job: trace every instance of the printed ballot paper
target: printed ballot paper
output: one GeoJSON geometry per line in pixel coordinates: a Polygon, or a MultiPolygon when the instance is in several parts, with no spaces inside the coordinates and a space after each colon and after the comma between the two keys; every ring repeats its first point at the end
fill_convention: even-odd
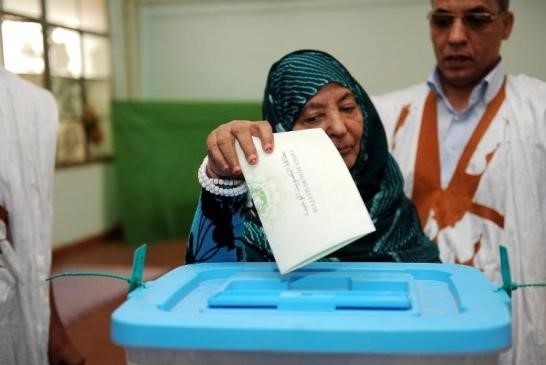
{"type": "Polygon", "coordinates": [[[274,150],[271,154],[263,152],[260,141],[257,137],[253,137],[258,153],[258,163],[252,166],[247,163],[240,146],[236,144],[237,152],[244,176],[280,272],[284,274],[317,260],[367,234],[373,232],[375,228],[354,182],[341,156],[330,139],[321,128],[279,133],[274,134],[274,150]]]}

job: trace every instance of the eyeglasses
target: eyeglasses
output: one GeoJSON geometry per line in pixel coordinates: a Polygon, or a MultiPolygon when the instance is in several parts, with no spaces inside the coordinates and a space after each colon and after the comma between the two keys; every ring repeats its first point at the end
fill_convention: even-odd
{"type": "Polygon", "coordinates": [[[459,15],[447,12],[430,11],[427,17],[429,20],[431,27],[438,29],[446,29],[451,27],[457,18],[461,18],[464,25],[474,30],[480,29],[490,24],[496,19],[504,13],[504,11],[496,14],[485,12],[470,12],[459,15]]]}

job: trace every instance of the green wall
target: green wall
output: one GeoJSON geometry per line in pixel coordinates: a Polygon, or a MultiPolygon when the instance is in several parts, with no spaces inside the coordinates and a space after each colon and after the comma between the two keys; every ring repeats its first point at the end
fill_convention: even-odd
{"type": "Polygon", "coordinates": [[[220,124],[235,119],[261,120],[261,104],[257,102],[122,102],[118,101],[113,103],[113,119],[115,148],[116,152],[115,166],[118,183],[120,215],[124,231],[125,239],[128,243],[134,244],[187,237],[199,194],[200,188],[196,176],[197,170],[206,152],[205,140],[209,132],[220,124]]]}

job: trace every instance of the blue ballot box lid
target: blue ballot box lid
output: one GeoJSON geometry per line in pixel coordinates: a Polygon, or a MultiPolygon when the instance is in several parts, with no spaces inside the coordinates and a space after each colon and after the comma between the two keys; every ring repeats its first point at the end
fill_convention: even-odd
{"type": "Polygon", "coordinates": [[[500,352],[511,345],[510,302],[505,292],[496,288],[481,272],[468,266],[439,264],[361,263],[337,263],[317,262],[286,275],[280,275],[274,263],[213,263],[182,266],[130,293],[127,300],[112,315],[111,331],[113,342],[125,347],[201,350],[268,351],[330,353],[421,354],[471,354],[500,352]]]}

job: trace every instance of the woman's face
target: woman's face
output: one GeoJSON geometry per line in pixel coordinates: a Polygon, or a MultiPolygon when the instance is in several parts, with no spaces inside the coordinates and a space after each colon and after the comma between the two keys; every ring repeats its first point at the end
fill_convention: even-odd
{"type": "Polygon", "coordinates": [[[355,165],[360,149],[360,142],[362,135],[364,122],[362,113],[353,95],[350,90],[336,83],[330,83],[320,89],[318,93],[306,103],[294,125],[293,130],[298,130],[314,128],[322,128],[334,143],[346,164],[349,169],[355,165]]]}

